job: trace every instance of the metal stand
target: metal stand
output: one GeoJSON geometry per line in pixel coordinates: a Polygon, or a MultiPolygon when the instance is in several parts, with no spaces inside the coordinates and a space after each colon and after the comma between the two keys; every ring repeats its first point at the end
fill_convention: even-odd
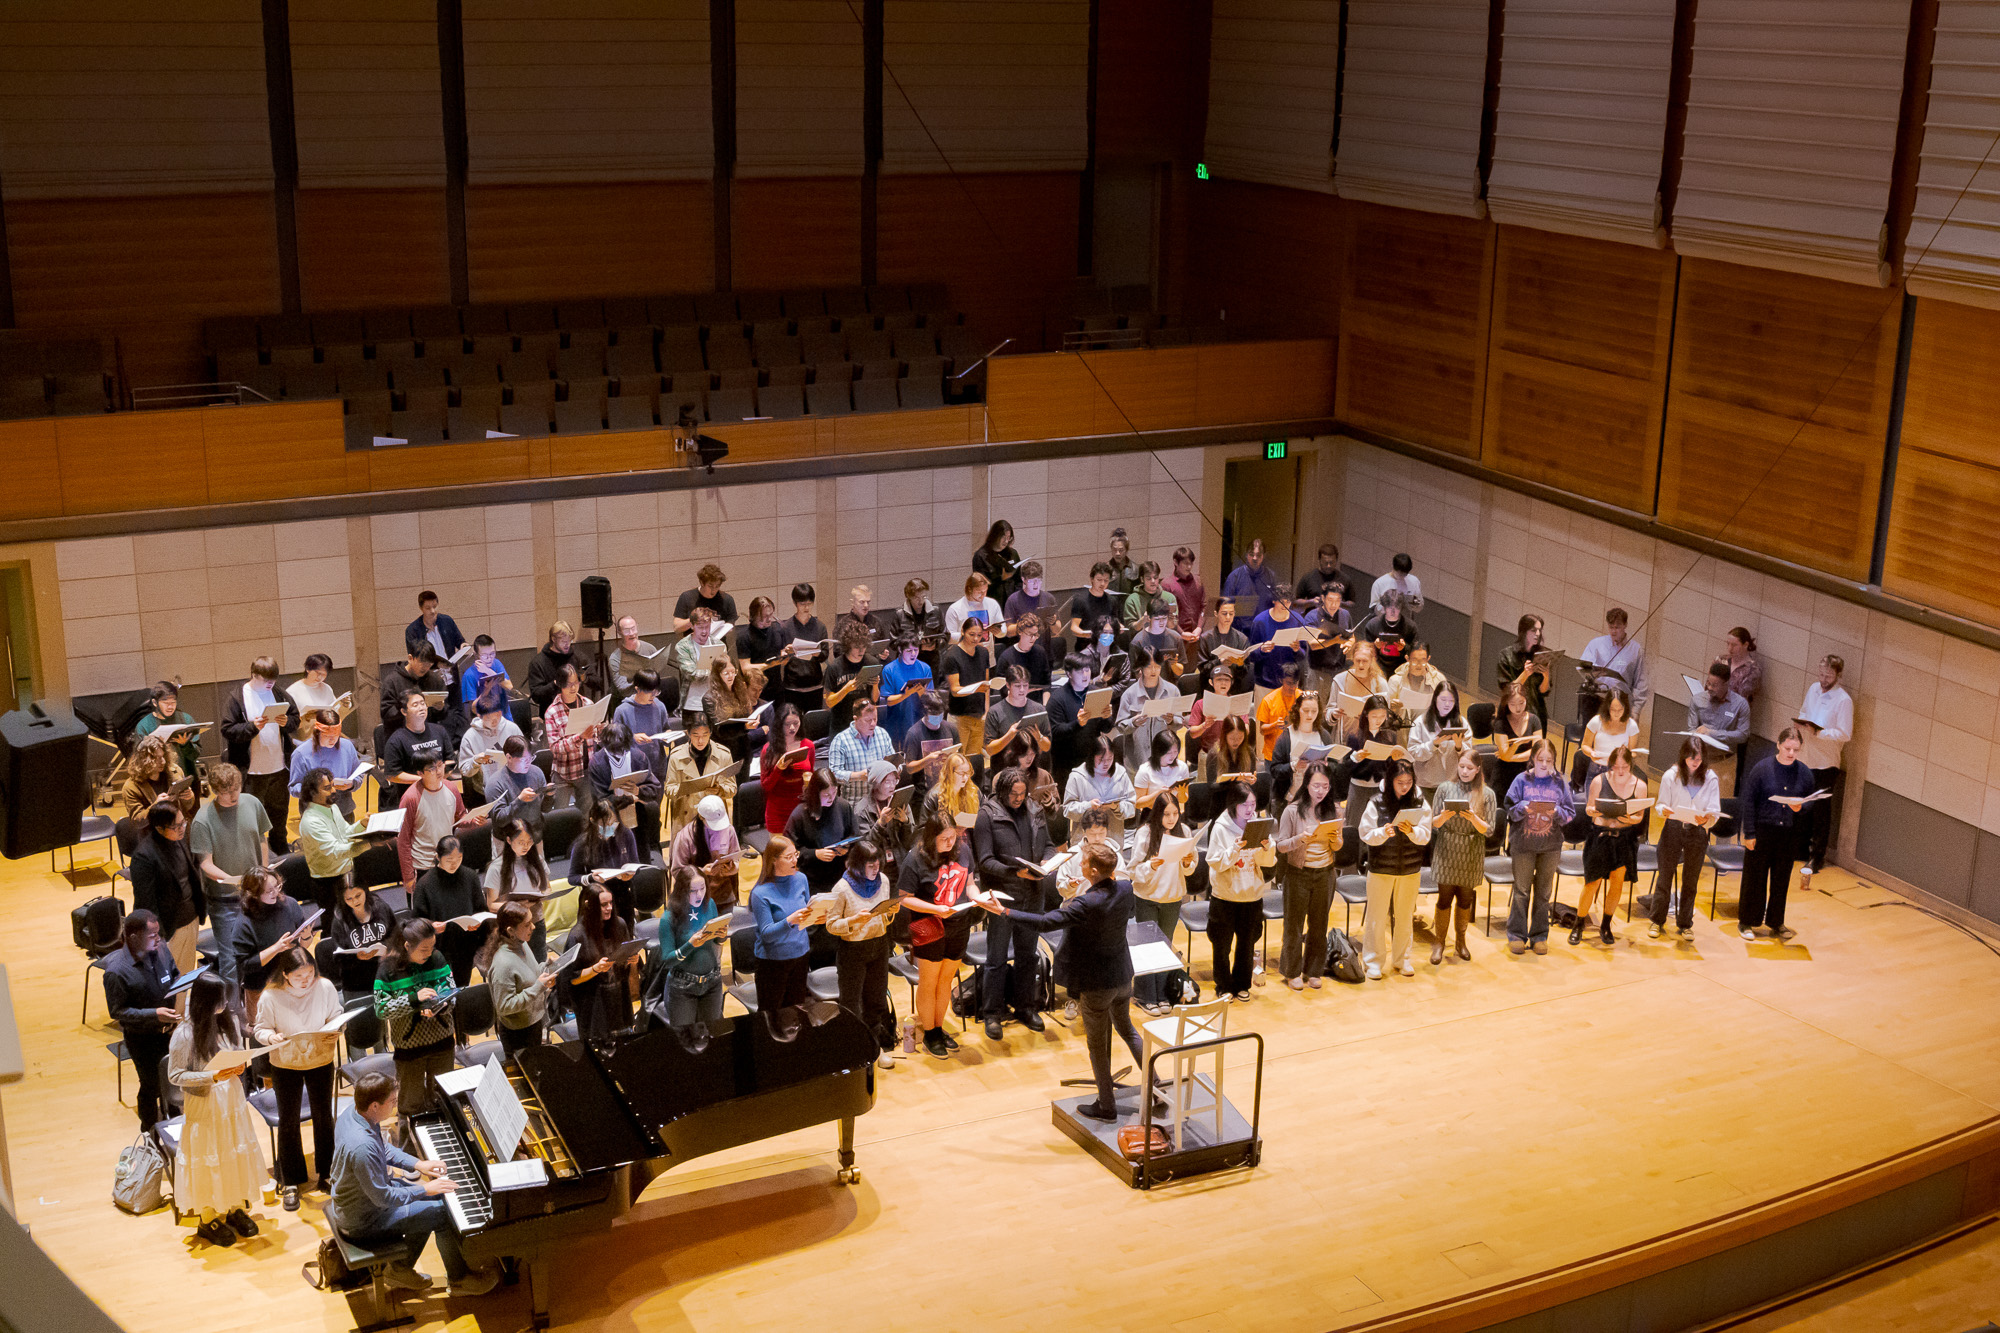
{"type": "MultiPolygon", "coordinates": [[[[1117,1090],[1119,1120],[1101,1123],[1078,1115],[1078,1107],[1097,1101],[1095,1095],[1052,1101],[1052,1122],[1134,1189],[1148,1190],[1156,1185],[1223,1170],[1255,1167],[1261,1159],[1260,1115],[1264,1042],[1260,1033],[1246,1033],[1154,1051],[1139,1088],[1117,1090]],[[1137,1159],[1127,1159],[1119,1150],[1117,1140],[1120,1128],[1136,1124],[1146,1147],[1150,1147],[1153,1126],[1151,1086],[1161,1057],[1209,1050],[1239,1042],[1255,1042],[1257,1055],[1252,1113],[1247,1122],[1225,1098],[1221,1100],[1223,1131],[1219,1136],[1189,1118],[1183,1125],[1185,1147],[1158,1153],[1143,1151],[1137,1159]]],[[[1206,1106],[1190,1107],[1212,1114],[1216,1107],[1211,1081],[1197,1076],[1193,1082],[1210,1096],[1206,1106]]]]}

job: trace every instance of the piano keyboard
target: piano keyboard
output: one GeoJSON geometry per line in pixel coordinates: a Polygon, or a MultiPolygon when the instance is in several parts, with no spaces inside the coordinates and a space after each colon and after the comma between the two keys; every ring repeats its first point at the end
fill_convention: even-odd
{"type": "Polygon", "coordinates": [[[453,1224],[461,1234],[478,1230],[492,1220],[493,1212],[491,1197],[457,1137],[442,1123],[417,1122],[414,1127],[417,1140],[426,1158],[443,1162],[448,1176],[456,1186],[456,1190],[442,1196],[453,1224]]]}

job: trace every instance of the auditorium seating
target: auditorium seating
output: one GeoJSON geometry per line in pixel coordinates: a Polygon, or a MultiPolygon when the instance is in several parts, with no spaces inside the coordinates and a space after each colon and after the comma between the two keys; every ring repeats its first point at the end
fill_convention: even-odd
{"type": "Polygon", "coordinates": [[[484,439],[491,430],[517,436],[671,427],[686,412],[698,423],[938,407],[978,395],[984,371],[954,381],[953,372],[976,364],[999,340],[964,325],[942,284],[918,284],[786,291],[604,298],[222,318],[204,325],[204,341],[217,381],[240,383],[266,399],[343,399],[350,448],[370,447],[378,435],[420,441],[484,439]]]}
{"type": "Polygon", "coordinates": [[[100,413],[115,409],[110,378],[105,374],[106,358],[102,346],[95,339],[43,338],[11,331],[0,331],[0,419],[10,419],[100,413]]]}

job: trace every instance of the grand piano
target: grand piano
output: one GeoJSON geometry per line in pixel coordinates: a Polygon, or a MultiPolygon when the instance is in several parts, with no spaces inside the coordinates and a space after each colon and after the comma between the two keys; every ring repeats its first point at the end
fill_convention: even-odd
{"type": "Polygon", "coordinates": [[[527,1279],[535,1329],[549,1326],[549,1258],[560,1247],[609,1227],[659,1174],[696,1157],[834,1120],[839,1123],[839,1182],[847,1185],[860,1177],[854,1162],[854,1120],[873,1106],[876,1042],[861,1019],[831,1003],[814,1002],[800,1008],[723,1021],[704,1030],[660,1026],[601,1045],[580,1041],[528,1048],[491,1066],[455,1071],[437,1080],[435,1110],[411,1118],[423,1155],[444,1162],[457,1190],[444,1199],[465,1256],[474,1266],[512,1258],[527,1279]]]}

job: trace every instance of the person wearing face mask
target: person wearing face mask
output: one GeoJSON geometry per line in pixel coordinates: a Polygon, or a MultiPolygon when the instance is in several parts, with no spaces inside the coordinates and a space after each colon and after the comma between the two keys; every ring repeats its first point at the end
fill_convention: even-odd
{"type": "Polygon", "coordinates": [[[139,1084],[134,1104],[142,1130],[151,1131],[161,1117],[160,1061],[169,1050],[169,1033],[180,1018],[167,993],[180,973],[161,941],[158,918],[143,907],[128,914],[121,924],[121,948],[103,958],[104,987],[109,1015],[118,1024],[139,1084]]]}
{"type": "Polygon", "coordinates": [[[484,892],[477,874],[464,865],[463,847],[457,835],[447,835],[437,842],[435,863],[419,877],[411,903],[411,914],[429,920],[438,934],[438,948],[451,968],[454,984],[460,987],[470,984],[474,960],[488,931],[488,923],[469,926],[456,924],[458,918],[482,915],[488,911],[484,892]]]}
{"type": "Polygon", "coordinates": [[[298,1212],[301,1192],[308,1179],[300,1126],[301,1100],[309,1100],[314,1144],[314,1189],[327,1194],[334,1144],[334,1076],[339,1034],[320,1031],[342,1013],[342,1001],[332,982],[319,975],[310,955],[295,947],[276,959],[269,972],[252,1033],[258,1046],[276,1046],[269,1056],[270,1075],[280,1116],[277,1134],[277,1179],[284,1211],[298,1212]]]}
{"type": "Polygon", "coordinates": [[[576,665],[574,650],[574,630],[567,621],[559,620],[551,624],[547,641],[530,662],[527,680],[528,693],[536,708],[544,713],[560,687],[563,668],[576,665]]]}
{"type": "Polygon", "coordinates": [[[525,903],[503,903],[477,960],[481,972],[487,979],[495,1006],[497,1034],[503,1052],[509,1055],[542,1043],[546,1008],[556,977],[529,945],[537,922],[525,903]]]}
{"type": "Polygon", "coordinates": [[[1211,825],[1206,856],[1211,892],[1208,932],[1213,954],[1213,973],[1218,997],[1227,996],[1241,1004],[1251,999],[1254,951],[1263,929],[1262,902],[1266,887],[1262,869],[1276,864],[1277,852],[1269,838],[1253,849],[1242,846],[1245,829],[1258,817],[1254,793],[1247,785],[1235,782],[1224,784],[1219,793],[1221,811],[1211,825]]]}
{"type": "Polygon", "coordinates": [[[1534,744],[1527,769],[1514,778],[1505,797],[1513,875],[1508,931],[1509,951],[1518,956],[1531,946],[1536,954],[1546,954],[1550,904],[1558,872],[1565,827],[1575,816],[1574,796],[1568,784],[1556,770],[1554,747],[1545,737],[1534,744]]]}
{"type": "Polygon", "coordinates": [[[659,746],[652,742],[636,743],[628,727],[614,720],[603,727],[600,744],[589,763],[589,781],[601,804],[607,799],[622,823],[629,823],[636,840],[634,860],[648,860],[658,851],[661,825],[660,802],[666,777],[665,761],[659,746]],[[636,777],[638,784],[634,789],[628,785],[636,777]],[[623,779],[627,787],[613,787],[623,779]]]}
{"type": "Polygon", "coordinates": [[[921,708],[921,696],[932,688],[933,674],[930,666],[921,660],[919,642],[914,634],[900,633],[894,641],[892,658],[885,664],[879,680],[880,713],[877,724],[889,733],[893,743],[899,744],[917,722],[921,708]]]}
{"type": "Polygon", "coordinates": [[[537,841],[541,840],[546,820],[546,802],[544,798],[548,785],[547,777],[533,762],[525,738],[517,735],[507,739],[501,747],[502,763],[487,766],[485,798],[492,807],[487,816],[496,829],[512,821],[522,821],[537,841]]]}
{"type": "Polygon", "coordinates": [[[475,704],[490,692],[498,692],[502,699],[515,688],[506,668],[499,658],[496,642],[491,636],[483,633],[474,638],[474,657],[465,667],[461,677],[461,698],[467,709],[476,712],[475,704]]]}
{"type": "Polygon", "coordinates": [[[314,769],[324,769],[334,782],[334,804],[345,818],[354,818],[354,783],[352,776],[361,763],[355,745],[343,735],[341,718],[334,709],[313,710],[306,719],[309,724],[309,737],[294,749],[289,766],[289,794],[301,801],[301,815],[304,811],[302,784],[304,775],[314,769]]]}
{"type": "Polygon", "coordinates": [[[1116,660],[1119,630],[1116,622],[1108,617],[1095,622],[1095,630],[1088,642],[1086,654],[1094,664],[1100,684],[1121,689],[1127,683],[1126,672],[1129,662],[1122,665],[1116,660]]]}
{"type": "Polygon", "coordinates": [[[685,742],[677,746],[668,758],[665,790],[670,793],[669,814],[671,829],[682,830],[693,816],[695,803],[711,791],[726,804],[733,802],[738,784],[734,777],[718,778],[709,786],[692,785],[729,767],[735,761],[725,748],[714,743],[712,728],[706,717],[696,713],[688,723],[685,742]]]}
{"type": "Polygon", "coordinates": [[[1754,765],[1738,790],[1739,839],[1745,851],[1739,899],[1739,929],[1742,940],[1753,940],[1758,926],[1767,926],[1773,939],[1792,940],[1797,932],[1785,923],[1790,876],[1801,851],[1801,838],[1812,815],[1811,806],[1795,805],[1817,789],[1812,771],[1800,758],[1803,732],[1793,725],[1780,731],[1776,752],[1754,765]]]}
{"type": "Polygon", "coordinates": [[[505,693],[498,689],[490,689],[480,695],[473,706],[475,718],[462,737],[458,748],[457,774],[482,801],[490,801],[488,777],[506,765],[505,745],[511,739],[524,738],[520,728],[509,715],[505,693]]]}
{"type": "Polygon", "coordinates": [[[918,721],[908,731],[901,744],[900,755],[906,782],[914,788],[912,804],[920,803],[939,776],[942,765],[941,752],[960,742],[956,731],[947,724],[948,710],[945,696],[936,692],[926,692],[922,697],[922,711],[918,721]]]}
{"type": "Polygon", "coordinates": [[[570,850],[570,882],[581,890],[584,885],[600,885],[608,890],[626,924],[636,928],[641,917],[652,917],[666,898],[666,875],[644,855],[610,801],[600,801],[590,808],[590,819],[584,822],[584,834],[570,850]],[[627,865],[636,865],[636,871],[626,871],[627,865]]]}
{"type": "Polygon", "coordinates": [[[1017,666],[1026,673],[1031,690],[1044,697],[1051,682],[1051,664],[1048,651],[1042,642],[1044,629],[1043,618],[1039,612],[1026,611],[1012,621],[1015,632],[1015,641],[1000,651],[996,658],[996,668],[1003,676],[1017,666]]]}
{"type": "Polygon", "coordinates": [[[799,802],[784,826],[784,833],[798,851],[801,871],[814,894],[830,892],[842,874],[846,847],[860,835],[851,804],[841,796],[839,783],[831,769],[821,765],[813,771],[799,802]]]}
{"type": "Polygon", "coordinates": [[[1127,764],[1136,770],[1150,755],[1154,738],[1174,732],[1181,724],[1174,715],[1147,717],[1143,712],[1146,703],[1183,697],[1179,688],[1164,677],[1160,658],[1146,649],[1135,649],[1132,659],[1136,680],[1122,692],[1117,713],[1117,725],[1132,727],[1126,743],[1127,764]]]}
{"type": "Polygon", "coordinates": [[[891,883],[885,875],[883,849],[865,837],[846,850],[845,872],[834,887],[828,910],[828,931],[837,938],[836,955],[840,1005],[861,1017],[878,1042],[878,1068],[893,1069],[897,1036],[895,1012],[888,988],[888,962],[893,949],[889,933],[891,916],[874,912],[893,894],[891,883]]]}
{"type": "Polygon", "coordinates": [[[1055,603],[1053,595],[1046,591],[1044,584],[1044,568],[1039,560],[1030,560],[1021,566],[1018,586],[1007,594],[1003,600],[1003,615],[1008,622],[1017,622],[1022,616],[1032,613],[1045,613],[1053,610],[1055,603]]]}
{"type": "Polygon", "coordinates": [[[468,818],[466,806],[458,790],[447,783],[445,760],[438,758],[429,762],[422,771],[419,781],[406,789],[401,802],[404,817],[395,842],[405,891],[413,890],[418,875],[435,865],[437,844],[465,822],[477,827],[485,817],[468,818]]]}

